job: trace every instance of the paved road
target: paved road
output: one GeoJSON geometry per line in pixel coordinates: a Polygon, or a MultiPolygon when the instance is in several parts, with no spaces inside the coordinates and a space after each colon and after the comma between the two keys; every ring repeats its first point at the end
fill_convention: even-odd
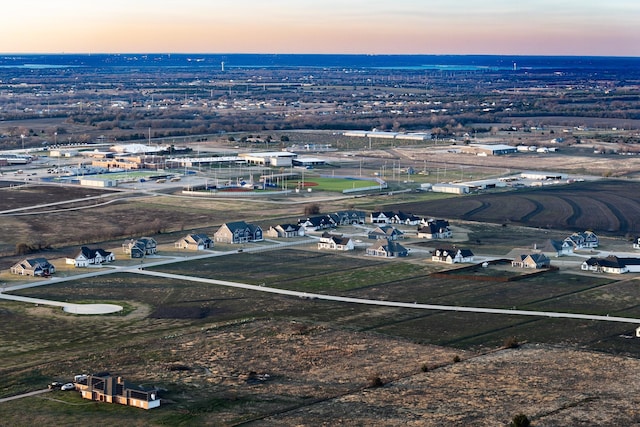
{"type": "Polygon", "coordinates": [[[314,299],[352,303],[381,306],[431,310],[465,312],[512,315],[575,319],[640,324],[640,319],[611,316],[580,314],[557,312],[536,311],[512,309],[500,309],[476,307],[454,306],[388,301],[355,298],[294,291],[249,284],[181,275],[144,270],[137,270],[136,273],[165,278],[226,286],[276,294],[292,296],[309,299],[314,299]]]}
{"type": "MultiPolygon", "coordinates": [[[[233,254],[242,255],[236,250],[223,252],[209,251],[203,254],[181,257],[175,257],[155,260],[157,258],[147,258],[146,261],[154,259],[139,266],[114,266],[95,269],[87,273],[66,277],[58,277],[36,282],[8,287],[2,290],[13,291],[31,287],[46,285],[85,278],[96,277],[109,274],[127,272],[174,279],[240,288],[255,291],[313,299],[382,306],[429,310],[465,312],[559,318],[640,324],[640,319],[622,317],[556,312],[549,312],[525,310],[440,305],[364,299],[311,293],[274,288],[228,281],[165,273],[141,269],[192,260],[196,260],[233,254]]],[[[110,313],[121,310],[123,307],[107,304],[78,304],[63,302],[30,298],[4,294],[0,291],[0,299],[5,299],[64,307],[65,311],[80,314],[101,314],[100,309],[110,313]]],[[[254,245],[242,248],[243,252],[257,252],[275,250],[292,246],[311,243],[314,239],[306,238],[271,246],[254,245]]]]}
{"type": "MultiPolygon", "coordinates": [[[[241,254],[236,250],[222,252],[218,251],[207,251],[202,254],[178,257],[171,257],[167,258],[156,256],[145,258],[145,262],[139,265],[127,266],[102,266],[98,268],[90,268],[89,272],[65,277],[52,277],[48,279],[17,285],[0,287],[0,299],[16,301],[40,305],[46,305],[62,307],[64,311],[75,314],[91,315],[108,314],[120,311],[124,308],[113,304],[82,304],[5,294],[6,291],[17,291],[28,288],[51,285],[80,279],[93,278],[105,275],[117,273],[135,272],[143,268],[153,267],[188,261],[235,254],[241,254]]],[[[274,250],[297,245],[307,244],[314,241],[313,239],[296,239],[296,240],[271,246],[253,245],[249,247],[242,247],[242,252],[257,252],[274,250]]]]}

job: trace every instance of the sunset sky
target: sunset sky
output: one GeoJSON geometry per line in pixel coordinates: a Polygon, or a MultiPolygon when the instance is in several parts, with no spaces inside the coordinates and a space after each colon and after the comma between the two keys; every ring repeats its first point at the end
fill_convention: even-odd
{"type": "Polygon", "coordinates": [[[99,53],[130,52],[143,53],[314,53],[415,54],[512,54],[640,56],[640,0],[630,0],[387,0],[108,0],[99,2],[70,0],[20,0],[3,4],[0,22],[0,53],[99,53]]]}

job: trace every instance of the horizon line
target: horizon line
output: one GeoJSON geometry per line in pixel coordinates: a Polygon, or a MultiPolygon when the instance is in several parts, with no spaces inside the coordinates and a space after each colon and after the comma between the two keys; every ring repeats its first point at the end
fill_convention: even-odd
{"type": "Polygon", "coordinates": [[[0,52],[1,56],[24,55],[88,55],[86,56],[95,55],[236,55],[295,56],[309,55],[322,56],[422,56],[473,56],[496,57],[512,56],[515,57],[535,57],[564,58],[568,57],[593,58],[619,58],[640,59],[640,55],[615,55],[593,54],[535,54],[513,53],[329,53],[279,52],[200,52],[196,51],[190,52],[134,51],[123,51],[121,52],[0,52]]]}

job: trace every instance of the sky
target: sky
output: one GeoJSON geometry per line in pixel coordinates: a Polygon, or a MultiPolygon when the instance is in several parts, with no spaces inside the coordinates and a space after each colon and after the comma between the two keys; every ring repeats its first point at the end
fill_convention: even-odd
{"type": "Polygon", "coordinates": [[[483,54],[550,55],[640,56],[640,0],[230,0],[104,0],[100,1],[56,0],[9,0],[3,5],[0,20],[0,53],[322,53],[383,54],[483,54]]]}

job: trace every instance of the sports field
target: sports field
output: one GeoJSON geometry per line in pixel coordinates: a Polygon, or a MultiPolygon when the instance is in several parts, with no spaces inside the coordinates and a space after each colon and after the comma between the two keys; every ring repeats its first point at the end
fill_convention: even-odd
{"type": "Polygon", "coordinates": [[[294,181],[289,181],[287,186],[289,189],[300,188],[312,188],[315,190],[341,192],[345,190],[381,186],[376,180],[366,180],[345,178],[323,177],[308,176],[304,180],[294,181]]]}

